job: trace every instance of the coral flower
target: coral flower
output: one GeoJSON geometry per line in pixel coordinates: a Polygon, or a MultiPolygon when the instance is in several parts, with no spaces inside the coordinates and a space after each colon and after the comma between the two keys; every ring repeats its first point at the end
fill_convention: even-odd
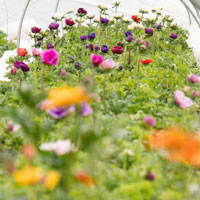
{"type": "Polygon", "coordinates": [[[140,23],[140,18],[136,16],[132,16],[131,19],[135,21],[136,23],[140,23]]]}
{"type": "Polygon", "coordinates": [[[153,60],[151,59],[147,59],[143,60],[140,60],[140,63],[145,64],[149,64],[153,62],[153,60]]]}
{"type": "Polygon", "coordinates": [[[34,48],[30,51],[32,51],[32,55],[35,56],[40,56],[41,52],[39,49],[34,48]]]}
{"type": "Polygon", "coordinates": [[[51,89],[49,92],[47,101],[43,106],[44,109],[50,109],[56,107],[67,107],[76,104],[78,104],[89,101],[89,97],[84,88],[80,87],[75,87],[61,86],[63,87],[55,88],[51,89]]]}
{"type": "Polygon", "coordinates": [[[53,171],[49,171],[45,177],[44,180],[43,184],[45,187],[46,188],[49,190],[53,190],[57,185],[59,182],[61,177],[60,173],[56,172],[58,171],[51,170],[53,171]]]}
{"type": "Polygon", "coordinates": [[[90,59],[94,66],[98,66],[102,63],[104,59],[103,56],[94,54],[91,54],[90,59]]]}
{"type": "Polygon", "coordinates": [[[116,65],[116,64],[113,59],[108,59],[104,61],[101,63],[101,68],[105,70],[107,69],[111,69],[115,67],[116,65]]]}
{"type": "Polygon", "coordinates": [[[39,183],[42,178],[43,175],[41,169],[37,168],[39,167],[26,166],[20,170],[18,170],[13,173],[13,177],[14,177],[16,183],[20,185],[33,185],[39,183]]]}
{"type": "Polygon", "coordinates": [[[18,48],[17,51],[17,55],[23,57],[27,55],[28,53],[28,51],[24,48],[18,48]]]}
{"type": "Polygon", "coordinates": [[[173,127],[166,130],[161,131],[150,136],[149,140],[150,146],[152,150],[160,150],[165,152],[167,156],[167,159],[174,162],[181,162],[192,165],[198,167],[200,167],[200,141],[196,134],[189,132],[184,131],[184,130],[179,127],[173,127]]]}
{"type": "Polygon", "coordinates": [[[53,49],[48,49],[50,50],[46,50],[41,53],[41,58],[42,62],[48,65],[52,66],[56,66],[58,64],[59,60],[59,56],[58,52],[53,49]]]}
{"type": "Polygon", "coordinates": [[[75,179],[79,181],[85,185],[89,187],[93,186],[94,184],[94,182],[92,178],[85,172],[76,172],[74,175],[75,179]]]}

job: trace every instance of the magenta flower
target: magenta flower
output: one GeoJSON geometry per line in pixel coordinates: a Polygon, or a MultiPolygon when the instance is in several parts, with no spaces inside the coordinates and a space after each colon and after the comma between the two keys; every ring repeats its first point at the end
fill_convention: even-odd
{"type": "Polygon", "coordinates": [[[56,66],[58,64],[59,60],[59,56],[58,52],[53,49],[48,49],[50,50],[46,50],[41,53],[41,58],[42,62],[48,65],[52,66],[56,66]]]}
{"type": "Polygon", "coordinates": [[[145,116],[143,119],[143,120],[145,123],[146,124],[153,127],[154,126],[156,125],[156,120],[151,116],[145,116]]]}
{"type": "Polygon", "coordinates": [[[185,96],[185,95],[182,91],[176,90],[174,93],[174,98],[176,103],[180,108],[184,109],[192,106],[193,105],[193,101],[189,98],[185,96]]]}
{"type": "Polygon", "coordinates": [[[196,83],[200,82],[200,77],[194,74],[190,74],[188,77],[188,81],[192,83],[196,83]]]}
{"type": "Polygon", "coordinates": [[[116,64],[113,59],[106,59],[108,60],[104,60],[101,64],[101,68],[105,70],[107,69],[111,69],[115,67],[116,65],[116,64]]]}
{"type": "Polygon", "coordinates": [[[93,110],[87,102],[83,102],[81,106],[81,113],[83,116],[87,116],[93,112],[93,110]]]}
{"type": "Polygon", "coordinates": [[[94,54],[91,54],[90,59],[94,66],[99,66],[104,60],[103,56],[94,54]]]}
{"type": "Polygon", "coordinates": [[[193,91],[192,94],[193,97],[199,97],[200,96],[200,92],[198,91],[193,91]]]}

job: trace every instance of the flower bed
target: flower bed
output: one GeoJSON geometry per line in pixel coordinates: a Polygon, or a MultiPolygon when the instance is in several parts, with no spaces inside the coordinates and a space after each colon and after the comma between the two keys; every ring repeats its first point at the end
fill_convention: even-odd
{"type": "MultiPolygon", "coordinates": [[[[187,32],[173,23],[173,19],[162,14],[160,10],[152,10],[153,19],[148,16],[148,11],[140,10],[140,16],[135,16],[125,19],[119,15],[109,17],[107,8],[99,6],[100,15],[98,20],[87,14],[87,10],[80,8],[74,15],[70,12],[52,17],[52,21],[47,30],[43,30],[39,27],[32,27],[30,35],[34,41],[34,47],[30,53],[24,48],[17,49],[17,56],[9,59],[10,72],[8,76],[10,81],[1,83],[0,94],[1,107],[0,111],[1,175],[0,199],[53,199],[71,199],[82,200],[87,199],[95,200],[99,199],[132,200],[178,200],[199,199],[199,193],[200,141],[198,137],[199,123],[200,83],[199,70],[191,50],[186,43],[187,32]]],[[[119,4],[113,4],[117,12],[119,4]]]]}

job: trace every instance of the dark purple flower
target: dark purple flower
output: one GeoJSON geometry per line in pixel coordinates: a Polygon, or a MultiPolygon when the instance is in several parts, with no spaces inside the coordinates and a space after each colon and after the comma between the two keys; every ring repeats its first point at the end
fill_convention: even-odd
{"type": "Polygon", "coordinates": [[[145,28],[145,33],[149,35],[153,35],[154,30],[152,29],[154,28],[145,28]]]}
{"type": "Polygon", "coordinates": [[[145,177],[146,179],[150,181],[154,181],[156,177],[154,173],[150,172],[148,172],[145,177]]]}
{"type": "Polygon", "coordinates": [[[154,27],[159,30],[161,30],[162,29],[162,25],[160,24],[156,24],[154,27]]]}
{"type": "Polygon", "coordinates": [[[173,39],[177,39],[177,37],[178,37],[176,33],[172,33],[168,36],[173,39]]]}
{"type": "Polygon", "coordinates": [[[131,36],[132,36],[132,33],[129,31],[128,31],[124,33],[126,37],[131,36]]]}
{"type": "Polygon", "coordinates": [[[74,65],[75,68],[78,69],[82,66],[81,65],[79,62],[75,62],[74,65]]]}
{"type": "Polygon", "coordinates": [[[118,70],[121,71],[125,68],[123,66],[119,66],[118,70]]]}
{"type": "Polygon", "coordinates": [[[106,53],[108,52],[108,46],[106,45],[102,45],[101,48],[101,52],[106,53]]]}
{"type": "Polygon", "coordinates": [[[95,33],[89,33],[91,34],[87,34],[89,35],[87,36],[89,40],[91,40],[95,39],[96,35],[95,33]]]}
{"type": "Polygon", "coordinates": [[[74,112],[75,109],[74,106],[69,106],[71,107],[63,108],[55,108],[45,111],[54,118],[57,119],[63,118],[69,114],[70,112],[74,112]]]}
{"type": "Polygon", "coordinates": [[[35,33],[40,33],[41,29],[41,28],[36,27],[32,27],[31,30],[32,33],[37,34],[35,33]]]}
{"type": "Polygon", "coordinates": [[[83,116],[87,116],[93,112],[93,110],[88,103],[84,102],[83,102],[81,106],[82,110],[81,113],[83,116]]]}
{"type": "Polygon", "coordinates": [[[29,69],[28,65],[21,61],[16,61],[14,64],[14,66],[15,68],[20,69],[24,72],[26,72],[30,70],[30,67],[29,69]]]}
{"type": "Polygon", "coordinates": [[[109,23],[109,19],[105,18],[101,18],[100,21],[100,22],[104,24],[108,24],[109,23]]]}
{"type": "Polygon", "coordinates": [[[85,41],[83,40],[87,40],[88,36],[84,35],[81,35],[80,38],[80,40],[85,41]]]}
{"type": "Polygon", "coordinates": [[[71,26],[75,25],[75,21],[71,19],[66,19],[65,21],[66,25],[71,26]]]}
{"type": "Polygon", "coordinates": [[[40,41],[36,43],[35,46],[37,48],[41,47],[42,43],[40,41]]]}
{"type": "Polygon", "coordinates": [[[90,45],[85,46],[92,51],[94,50],[94,45],[92,44],[88,44],[90,45]]]}
{"type": "Polygon", "coordinates": [[[69,58],[70,62],[74,62],[75,61],[75,57],[74,56],[70,56],[69,58]]]}
{"type": "Polygon", "coordinates": [[[95,51],[99,51],[100,49],[100,47],[99,46],[95,46],[95,51]]]}
{"type": "Polygon", "coordinates": [[[132,42],[133,40],[133,36],[129,35],[126,37],[126,41],[128,42],[132,42]]]}
{"type": "Polygon", "coordinates": [[[87,13],[87,12],[84,8],[80,8],[76,11],[80,14],[82,14],[86,15],[87,13]]]}
{"type": "Polygon", "coordinates": [[[47,43],[47,49],[53,49],[54,47],[55,46],[49,43],[48,45],[47,43]]]}
{"type": "Polygon", "coordinates": [[[57,23],[52,23],[49,25],[49,29],[52,30],[57,30],[59,26],[59,24],[57,23]]]}

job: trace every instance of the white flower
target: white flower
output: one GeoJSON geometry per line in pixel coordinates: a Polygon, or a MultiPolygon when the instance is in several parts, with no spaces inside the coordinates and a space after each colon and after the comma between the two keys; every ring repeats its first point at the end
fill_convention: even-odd
{"type": "Polygon", "coordinates": [[[128,30],[140,29],[145,28],[140,24],[134,24],[136,23],[132,24],[128,26],[128,30]]]}
{"type": "Polygon", "coordinates": [[[74,144],[72,144],[70,140],[59,140],[55,142],[45,143],[40,145],[40,150],[45,151],[52,151],[56,153],[58,155],[63,155],[67,153],[74,152],[78,151],[77,150],[74,144]]]}
{"type": "Polygon", "coordinates": [[[83,23],[84,21],[85,20],[81,17],[79,17],[75,20],[79,23],[83,23]]]}
{"type": "Polygon", "coordinates": [[[54,18],[58,20],[60,20],[66,16],[65,13],[56,13],[53,15],[53,19],[54,18]]]}

